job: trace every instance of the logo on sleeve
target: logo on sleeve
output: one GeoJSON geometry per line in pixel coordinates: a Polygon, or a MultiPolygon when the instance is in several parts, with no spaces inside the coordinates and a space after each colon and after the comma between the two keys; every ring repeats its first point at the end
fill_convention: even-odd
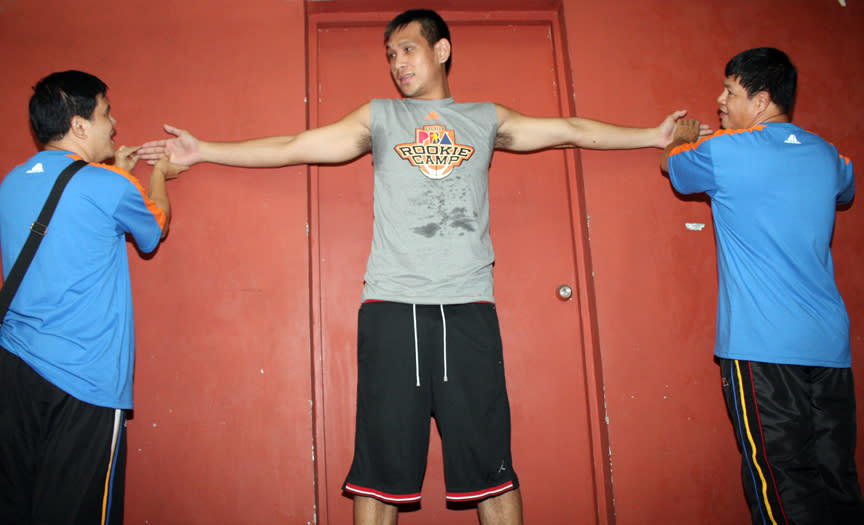
{"type": "Polygon", "coordinates": [[[37,162],[36,164],[32,166],[29,170],[26,171],[27,174],[44,173],[44,169],[42,164],[41,162],[37,162]]]}
{"type": "Polygon", "coordinates": [[[426,125],[421,129],[416,129],[415,142],[396,145],[394,149],[401,158],[407,160],[427,177],[438,180],[446,177],[452,172],[454,168],[472,157],[475,149],[470,146],[457,144],[455,140],[455,131],[446,129],[442,124],[426,125]]]}

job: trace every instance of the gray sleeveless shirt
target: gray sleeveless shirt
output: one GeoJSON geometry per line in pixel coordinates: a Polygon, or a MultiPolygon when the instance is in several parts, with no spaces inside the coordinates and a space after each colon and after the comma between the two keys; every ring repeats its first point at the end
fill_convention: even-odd
{"type": "Polygon", "coordinates": [[[371,128],[374,171],[374,216],[372,245],[366,271],[363,300],[380,300],[419,304],[454,304],[479,301],[494,302],[492,270],[494,256],[489,231],[488,172],[497,132],[497,112],[493,103],[455,103],[451,97],[443,100],[377,99],[371,102],[371,128]]]}

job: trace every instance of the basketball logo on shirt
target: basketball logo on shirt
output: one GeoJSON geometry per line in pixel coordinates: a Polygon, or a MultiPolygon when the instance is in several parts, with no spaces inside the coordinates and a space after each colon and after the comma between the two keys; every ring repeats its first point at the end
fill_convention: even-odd
{"type": "Polygon", "coordinates": [[[408,161],[414,166],[420,169],[426,177],[438,180],[446,177],[458,166],[464,161],[470,159],[474,152],[474,148],[469,146],[457,144],[455,140],[455,131],[446,129],[442,124],[426,125],[421,129],[416,129],[415,142],[396,145],[394,149],[400,157],[408,161]]]}

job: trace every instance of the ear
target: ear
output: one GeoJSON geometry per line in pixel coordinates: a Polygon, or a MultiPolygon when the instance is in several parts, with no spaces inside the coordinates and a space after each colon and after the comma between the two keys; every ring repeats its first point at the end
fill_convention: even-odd
{"type": "Polygon", "coordinates": [[[450,57],[451,51],[451,45],[448,39],[442,38],[437,42],[433,48],[435,52],[440,64],[445,64],[450,57]]]}
{"type": "Polygon", "coordinates": [[[754,97],[754,101],[759,112],[765,111],[772,103],[770,95],[767,91],[759,91],[754,97]]]}
{"type": "Polygon", "coordinates": [[[72,117],[70,128],[68,133],[77,138],[84,141],[87,137],[89,129],[90,121],[78,115],[72,117]]]}

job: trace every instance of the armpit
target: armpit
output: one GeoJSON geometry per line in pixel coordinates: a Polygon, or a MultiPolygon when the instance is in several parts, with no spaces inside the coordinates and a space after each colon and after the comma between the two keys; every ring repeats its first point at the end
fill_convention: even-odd
{"type": "Polygon", "coordinates": [[[511,134],[505,133],[499,131],[496,136],[495,140],[494,147],[500,149],[507,149],[511,147],[513,143],[513,138],[511,134]]]}
{"type": "Polygon", "coordinates": [[[365,134],[358,138],[357,144],[361,151],[365,153],[371,151],[372,145],[372,139],[371,134],[365,134]]]}

